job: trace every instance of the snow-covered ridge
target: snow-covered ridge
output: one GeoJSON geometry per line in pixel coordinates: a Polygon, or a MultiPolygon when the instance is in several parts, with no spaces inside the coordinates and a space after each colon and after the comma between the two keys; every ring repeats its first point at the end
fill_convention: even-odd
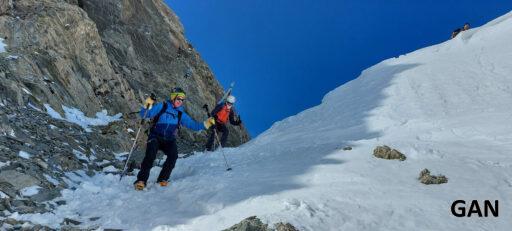
{"type": "MultiPolygon", "coordinates": [[[[122,228],[136,230],[222,230],[249,216],[256,215],[269,223],[284,221],[291,223],[301,230],[507,230],[512,224],[512,204],[509,199],[512,194],[512,141],[512,110],[509,106],[512,102],[512,12],[483,26],[463,32],[454,39],[395,58],[386,60],[366,70],[356,79],[334,90],[325,96],[321,104],[275,124],[270,129],[242,147],[233,149],[228,148],[209,154],[198,153],[191,157],[179,160],[171,178],[171,187],[160,188],[152,184],[146,192],[135,192],[130,188],[135,177],[129,176],[119,183],[118,176],[102,173],[92,177],[84,176],[76,191],[64,190],[63,199],[68,203],[50,214],[28,215],[13,214],[15,218],[30,219],[53,226],[66,217],[82,221],[87,225],[99,225],[104,228],[122,228]],[[500,216],[496,218],[457,218],[450,214],[450,205],[458,199],[471,200],[500,200],[500,216]],[[381,144],[389,145],[400,150],[408,157],[402,162],[377,159],[372,156],[372,149],[381,144]],[[429,168],[433,173],[447,175],[448,184],[425,186],[416,179],[422,168],[429,168]],[[234,171],[224,172],[224,162],[221,152],[225,153],[234,171]],[[340,150],[345,146],[352,146],[352,151],[340,150]],[[93,217],[102,217],[95,221],[89,221],[93,217]]],[[[150,180],[154,180],[159,169],[154,169],[150,180]]]]}
{"type": "Polygon", "coordinates": [[[450,118],[467,115],[473,115],[481,111],[509,111],[504,105],[509,105],[512,101],[512,58],[512,47],[509,42],[512,35],[512,12],[492,21],[481,27],[462,32],[454,39],[395,58],[391,58],[365,70],[358,78],[329,92],[324,98],[321,105],[310,109],[275,124],[280,131],[290,123],[294,123],[301,117],[307,117],[314,113],[318,119],[312,122],[311,130],[315,127],[324,129],[324,126],[319,126],[316,121],[325,121],[326,124],[338,119],[338,125],[352,127],[354,123],[348,122],[363,116],[366,121],[358,121],[367,125],[368,130],[382,130],[410,120],[420,120],[434,121],[441,118],[450,118]]]}

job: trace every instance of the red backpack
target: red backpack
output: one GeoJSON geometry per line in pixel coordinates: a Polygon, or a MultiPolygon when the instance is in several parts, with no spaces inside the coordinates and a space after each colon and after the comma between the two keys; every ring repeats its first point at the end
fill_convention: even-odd
{"type": "Polygon", "coordinates": [[[216,114],[217,118],[217,122],[223,124],[227,123],[231,109],[229,109],[228,110],[227,105],[224,105],[218,113],[216,114]]]}

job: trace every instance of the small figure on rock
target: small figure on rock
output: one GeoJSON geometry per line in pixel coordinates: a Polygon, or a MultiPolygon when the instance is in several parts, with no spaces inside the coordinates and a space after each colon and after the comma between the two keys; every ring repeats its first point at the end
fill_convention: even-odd
{"type": "Polygon", "coordinates": [[[455,38],[460,32],[465,31],[470,29],[470,27],[469,23],[465,23],[463,27],[462,28],[458,28],[453,31],[451,37],[451,39],[455,38]]]}

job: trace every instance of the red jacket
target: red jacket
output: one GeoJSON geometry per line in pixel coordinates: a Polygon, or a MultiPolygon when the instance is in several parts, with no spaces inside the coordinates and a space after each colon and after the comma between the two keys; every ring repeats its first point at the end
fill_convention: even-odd
{"type": "Polygon", "coordinates": [[[216,123],[222,124],[226,124],[229,118],[230,123],[233,125],[240,125],[240,121],[236,121],[234,118],[233,106],[231,109],[228,109],[226,104],[224,103],[217,105],[213,111],[212,110],[212,114],[216,121],[216,123]]]}

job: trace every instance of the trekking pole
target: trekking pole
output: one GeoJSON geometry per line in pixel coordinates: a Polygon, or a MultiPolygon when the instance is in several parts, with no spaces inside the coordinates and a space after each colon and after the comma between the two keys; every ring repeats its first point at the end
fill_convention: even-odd
{"type": "Polygon", "coordinates": [[[221,152],[225,161],[226,169],[226,171],[229,171],[233,169],[230,167],[224,154],[224,151],[221,143],[218,137],[218,135],[215,128],[214,129],[214,134],[220,148],[221,148],[221,152]]]}
{"type": "MultiPolygon", "coordinates": [[[[227,171],[233,170],[232,169],[229,165],[225,156],[224,151],[222,148],[222,146],[220,140],[218,138],[217,131],[216,133],[216,128],[212,128],[214,133],[214,139],[216,139],[220,148],[221,148],[221,152],[223,156],[225,162],[226,170],[227,171]]],[[[209,113],[208,105],[206,104],[202,107],[206,110],[208,118],[212,117],[211,116],[210,111],[209,113]]]]}
{"type": "MultiPolygon", "coordinates": [[[[122,178],[126,173],[127,171],[127,167],[132,154],[135,148],[141,131],[145,121],[145,118],[149,110],[149,106],[148,106],[140,122],[140,125],[136,134],[136,135],[135,139],[128,156],[124,166],[123,171],[120,176],[120,180],[119,180],[120,182],[122,178]]],[[[156,96],[153,94],[151,94],[151,100],[152,98],[155,102],[156,100],[156,96]]]]}

